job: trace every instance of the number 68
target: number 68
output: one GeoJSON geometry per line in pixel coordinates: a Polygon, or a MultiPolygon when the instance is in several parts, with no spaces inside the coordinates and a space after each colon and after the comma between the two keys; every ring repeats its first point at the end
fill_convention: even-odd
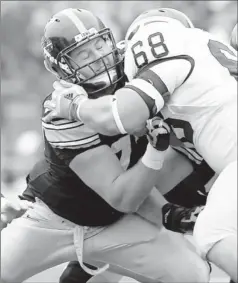
{"type": "MultiPolygon", "coordinates": [[[[151,34],[148,38],[148,43],[151,48],[151,52],[153,56],[157,59],[168,55],[169,52],[167,47],[164,42],[164,38],[162,34],[163,33],[158,32],[151,34]]],[[[131,48],[132,52],[134,56],[135,63],[138,68],[140,68],[145,65],[148,64],[148,59],[145,52],[141,49],[143,49],[143,42],[141,41],[137,41],[131,48]]]]}

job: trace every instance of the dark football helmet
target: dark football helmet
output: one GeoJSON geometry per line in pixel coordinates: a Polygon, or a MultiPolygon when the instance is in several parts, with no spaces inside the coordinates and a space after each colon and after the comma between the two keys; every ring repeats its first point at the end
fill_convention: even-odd
{"type": "Polygon", "coordinates": [[[124,79],[123,64],[123,57],[117,47],[112,33],[110,29],[105,27],[101,20],[89,11],[81,9],[74,9],[70,8],[61,11],[53,16],[45,26],[44,35],[42,39],[42,46],[45,60],[44,63],[47,70],[51,72],[59,78],[83,86],[90,96],[96,96],[100,93],[113,93],[118,83],[124,79]],[[70,55],[71,52],[91,41],[98,38],[102,38],[109,48],[110,51],[89,63],[79,66],[70,55]],[[93,75],[89,77],[82,76],[82,69],[88,66],[92,71],[93,75]],[[94,63],[100,61],[104,66],[100,72],[95,72],[94,68],[92,67],[94,63]],[[113,59],[113,64],[109,66],[107,65],[105,60],[107,56],[111,56],[113,59]]]}

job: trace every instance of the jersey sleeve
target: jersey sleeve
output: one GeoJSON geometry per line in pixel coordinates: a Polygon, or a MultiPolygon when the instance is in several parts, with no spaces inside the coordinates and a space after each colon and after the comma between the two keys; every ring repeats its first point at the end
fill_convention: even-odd
{"type": "Polygon", "coordinates": [[[51,146],[55,148],[65,148],[72,149],[87,148],[93,145],[99,144],[100,142],[99,134],[94,131],[81,122],[71,122],[62,119],[49,124],[42,122],[42,126],[46,137],[51,146]]]}
{"type": "Polygon", "coordinates": [[[42,120],[42,128],[45,140],[50,147],[54,152],[58,158],[64,161],[64,163],[69,164],[70,162],[75,156],[95,147],[102,145],[101,139],[98,133],[91,129],[81,122],[77,121],[69,121],[65,119],[53,119],[50,123],[46,123],[42,120]]]}
{"type": "Polygon", "coordinates": [[[165,102],[167,102],[170,98],[171,94],[173,94],[175,90],[185,82],[194,65],[192,61],[182,57],[178,58],[169,59],[165,61],[155,61],[151,63],[139,72],[134,79],[129,82],[125,87],[132,89],[138,93],[148,106],[150,112],[159,112],[163,107],[165,102]]]}
{"type": "Polygon", "coordinates": [[[185,82],[190,75],[194,67],[194,60],[190,56],[186,54],[184,46],[185,38],[182,33],[183,29],[177,31],[175,28],[164,24],[152,23],[141,27],[139,29],[132,39],[128,43],[125,58],[125,72],[130,82],[125,86],[134,90],[141,96],[149,108],[150,112],[153,107],[156,106],[157,112],[163,107],[164,103],[169,99],[171,94],[180,86],[185,82]],[[179,31],[181,35],[178,35],[179,31]]]}
{"type": "Polygon", "coordinates": [[[42,122],[42,125],[45,139],[52,149],[54,153],[59,159],[63,161],[63,163],[68,165],[76,156],[86,151],[99,146],[102,145],[102,142],[99,135],[91,129],[87,127],[87,126],[80,122],[70,122],[66,120],[59,120],[49,124],[42,122]]]}

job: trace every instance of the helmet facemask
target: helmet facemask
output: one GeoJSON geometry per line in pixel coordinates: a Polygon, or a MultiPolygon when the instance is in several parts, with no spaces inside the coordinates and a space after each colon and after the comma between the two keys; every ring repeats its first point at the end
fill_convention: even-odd
{"type": "Polygon", "coordinates": [[[59,52],[56,58],[57,64],[57,70],[60,75],[61,79],[83,86],[88,93],[90,97],[95,98],[102,94],[112,94],[116,87],[118,82],[121,81],[124,76],[123,69],[123,59],[120,55],[116,46],[115,40],[109,28],[104,28],[98,32],[93,27],[84,34],[80,34],[74,37],[71,44],[59,52]],[[72,51],[79,48],[87,43],[98,38],[102,38],[107,44],[110,47],[110,51],[96,59],[84,65],[80,66],[76,63],[70,55],[72,51]],[[92,76],[88,77],[84,77],[82,74],[82,70],[86,68],[90,68],[92,72],[92,76]],[[101,63],[103,67],[99,72],[95,73],[93,66],[96,63],[101,63]],[[107,56],[111,57],[114,63],[109,66],[107,65],[106,60],[107,56]]]}

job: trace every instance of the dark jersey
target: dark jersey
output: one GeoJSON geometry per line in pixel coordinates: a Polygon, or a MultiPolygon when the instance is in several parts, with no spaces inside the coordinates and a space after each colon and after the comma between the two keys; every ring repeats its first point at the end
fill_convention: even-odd
{"type": "Polygon", "coordinates": [[[28,188],[25,193],[33,192],[34,196],[40,199],[49,206],[52,211],[61,216],[77,224],[87,226],[101,226],[108,225],[118,220],[123,214],[112,207],[102,198],[82,181],[69,166],[70,162],[78,155],[93,148],[103,145],[108,145],[117,156],[122,166],[125,170],[136,164],[145,152],[147,141],[145,137],[138,139],[132,136],[126,135],[119,135],[110,137],[99,134],[90,129],[80,122],[70,122],[66,120],[59,119],[47,124],[42,122],[45,147],[45,160],[38,162],[29,175],[28,180],[28,188]]]}

